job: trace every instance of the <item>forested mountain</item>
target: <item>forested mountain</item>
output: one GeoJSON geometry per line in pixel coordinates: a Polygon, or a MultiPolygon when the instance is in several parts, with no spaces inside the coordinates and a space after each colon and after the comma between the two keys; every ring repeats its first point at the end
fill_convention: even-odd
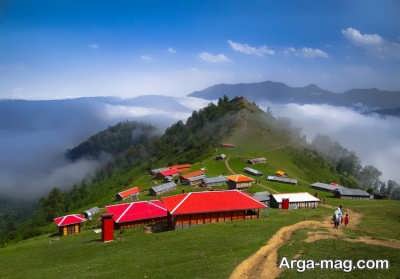
{"type": "Polygon", "coordinates": [[[265,101],[276,103],[320,104],[326,104],[338,106],[359,107],[365,107],[370,110],[378,108],[382,109],[400,107],[400,91],[385,91],[374,88],[370,89],[354,89],[346,91],[342,93],[336,93],[322,89],[315,85],[310,85],[302,87],[292,87],[280,82],[264,81],[265,82],[253,83],[227,84],[220,84],[212,86],[200,91],[196,91],[190,94],[190,96],[213,100],[225,95],[229,97],[239,96],[243,96],[256,102],[265,101]]]}

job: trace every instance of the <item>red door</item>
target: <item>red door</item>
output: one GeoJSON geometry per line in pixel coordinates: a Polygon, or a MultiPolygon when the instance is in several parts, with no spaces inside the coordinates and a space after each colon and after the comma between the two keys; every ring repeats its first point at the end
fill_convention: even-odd
{"type": "Polygon", "coordinates": [[[114,222],[112,218],[114,216],[111,214],[107,213],[102,215],[102,241],[105,242],[113,241],[114,239],[114,222]]]}
{"type": "Polygon", "coordinates": [[[282,199],[282,204],[281,208],[284,209],[288,209],[289,207],[289,199],[282,199]]]}

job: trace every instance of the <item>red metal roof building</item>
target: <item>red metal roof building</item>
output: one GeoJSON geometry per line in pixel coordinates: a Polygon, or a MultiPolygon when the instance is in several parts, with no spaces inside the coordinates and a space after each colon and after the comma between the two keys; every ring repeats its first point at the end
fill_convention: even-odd
{"type": "Polygon", "coordinates": [[[179,170],[180,172],[185,171],[191,168],[192,165],[190,164],[178,164],[168,167],[171,168],[175,168],[179,170]]]}
{"type": "Polygon", "coordinates": [[[174,176],[178,176],[179,174],[179,170],[176,168],[169,168],[165,170],[164,170],[159,173],[159,176],[163,178],[170,176],[172,177],[174,176]]]}
{"type": "Polygon", "coordinates": [[[158,221],[166,220],[168,214],[167,210],[159,200],[152,200],[150,201],[143,201],[128,203],[118,204],[106,206],[106,212],[112,214],[114,222],[117,228],[128,228],[143,224],[152,223],[158,221]]]}
{"type": "Polygon", "coordinates": [[[226,191],[215,191],[193,192],[162,198],[162,201],[165,207],[170,213],[169,218],[170,225],[173,227],[181,227],[199,224],[212,223],[236,220],[239,219],[243,220],[248,219],[258,218],[260,209],[266,208],[266,205],[256,200],[247,194],[237,190],[230,190],[226,191]]]}
{"type": "Polygon", "coordinates": [[[88,220],[86,219],[85,219],[83,215],[79,214],[69,214],[71,215],[67,215],[54,218],[54,222],[57,226],[59,228],[59,232],[60,234],[65,236],[67,235],[76,234],[80,233],[81,229],[81,223],[82,223],[88,220]]]}
{"type": "Polygon", "coordinates": [[[136,198],[140,191],[139,187],[135,186],[135,187],[130,188],[126,190],[120,192],[115,196],[119,199],[123,200],[131,197],[135,197],[136,198]]]}

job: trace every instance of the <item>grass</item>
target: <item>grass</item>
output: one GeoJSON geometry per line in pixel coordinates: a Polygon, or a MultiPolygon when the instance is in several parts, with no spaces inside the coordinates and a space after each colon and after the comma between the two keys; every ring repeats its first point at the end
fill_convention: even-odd
{"type": "Polygon", "coordinates": [[[226,278],[238,263],[253,253],[271,237],[280,227],[306,219],[322,219],[326,214],[327,209],[322,209],[286,212],[270,209],[259,220],[240,221],[236,222],[204,225],[186,229],[154,234],[147,234],[139,230],[130,231],[122,235],[122,239],[105,245],[97,240],[101,237],[87,230],[80,235],[62,238],[56,241],[44,236],[24,241],[0,250],[0,269],[2,273],[2,278],[25,278],[29,269],[29,278],[77,277],[82,278],[107,278],[111,277],[125,278],[226,278]]]}

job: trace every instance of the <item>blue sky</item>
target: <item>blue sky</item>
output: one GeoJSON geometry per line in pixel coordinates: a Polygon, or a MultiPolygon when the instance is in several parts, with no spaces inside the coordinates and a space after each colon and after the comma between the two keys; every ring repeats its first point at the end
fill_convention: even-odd
{"type": "Polygon", "coordinates": [[[292,85],[301,86],[313,83],[328,89],[339,91],[357,87],[375,87],[400,90],[400,23],[398,19],[400,5],[398,1],[173,1],[24,1],[0,1],[0,98],[47,99],[86,96],[109,95],[127,97],[146,94],[165,94],[179,96],[221,82],[230,83],[269,80],[281,81],[292,85]]]}

